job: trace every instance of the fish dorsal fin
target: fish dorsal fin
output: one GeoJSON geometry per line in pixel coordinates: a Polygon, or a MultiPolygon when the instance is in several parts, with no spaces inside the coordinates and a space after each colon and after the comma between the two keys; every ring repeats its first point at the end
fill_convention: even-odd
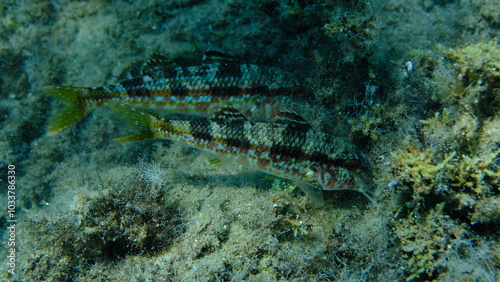
{"type": "Polygon", "coordinates": [[[241,121],[246,121],[246,119],[239,111],[232,107],[224,107],[220,109],[216,111],[215,111],[213,116],[211,119],[215,121],[232,121],[230,122],[238,121],[243,122],[241,121]]]}
{"type": "Polygon", "coordinates": [[[312,128],[306,120],[301,116],[295,112],[290,110],[285,110],[280,112],[279,112],[276,117],[276,123],[286,124],[287,125],[291,125],[298,128],[305,129],[310,129],[312,128]]]}
{"type": "Polygon", "coordinates": [[[225,53],[213,50],[208,50],[204,55],[202,62],[204,64],[233,64],[237,62],[236,58],[230,55],[226,54],[225,53]]]}
{"type": "Polygon", "coordinates": [[[176,65],[164,55],[158,52],[153,52],[152,54],[145,64],[142,69],[142,74],[145,75],[152,77],[156,77],[159,73],[171,71],[176,67],[176,65]]]}

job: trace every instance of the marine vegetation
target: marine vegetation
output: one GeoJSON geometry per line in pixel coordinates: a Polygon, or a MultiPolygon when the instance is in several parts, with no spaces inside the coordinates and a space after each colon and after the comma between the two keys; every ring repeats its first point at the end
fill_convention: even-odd
{"type": "Polygon", "coordinates": [[[437,88],[437,92],[434,98],[444,105],[432,116],[418,121],[416,128],[419,138],[407,138],[402,142],[403,147],[391,153],[391,168],[396,180],[391,183],[399,194],[401,207],[394,215],[394,231],[401,242],[409,273],[408,280],[445,278],[453,280],[476,279],[495,280],[499,260],[499,243],[492,238],[498,238],[500,217],[500,144],[498,90],[498,46],[496,42],[484,42],[445,51],[458,71],[455,81],[442,75],[443,69],[441,65],[449,63],[437,60],[432,63],[436,66],[433,74],[439,79],[448,80],[448,87],[437,88]],[[476,265],[475,269],[462,268],[467,265],[476,265]]]}

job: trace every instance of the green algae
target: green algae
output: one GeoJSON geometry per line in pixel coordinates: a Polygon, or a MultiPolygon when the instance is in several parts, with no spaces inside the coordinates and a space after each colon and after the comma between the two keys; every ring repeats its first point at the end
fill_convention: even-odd
{"type": "Polygon", "coordinates": [[[450,58],[456,62],[456,66],[460,71],[462,79],[466,79],[472,82],[476,82],[479,80],[484,80],[488,81],[495,80],[500,80],[500,45],[498,42],[498,38],[490,41],[477,43],[454,49],[450,49],[444,53],[450,58]]]}

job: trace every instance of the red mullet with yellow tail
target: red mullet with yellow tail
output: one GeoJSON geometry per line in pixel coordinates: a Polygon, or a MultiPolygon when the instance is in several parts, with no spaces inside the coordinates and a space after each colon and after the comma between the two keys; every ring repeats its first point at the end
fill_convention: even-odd
{"type": "Polygon", "coordinates": [[[154,53],[142,69],[142,77],[132,79],[102,87],[45,86],[42,91],[57,100],[68,104],[65,108],[55,113],[49,121],[48,134],[53,135],[58,134],[83,118],[94,108],[102,105],[110,101],[115,101],[137,107],[150,108],[163,111],[205,116],[210,116],[215,110],[228,106],[236,108],[247,117],[263,120],[273,120],[280,109],[287,108],[291,102],[290,98],[300,93],[301,89],[300,83],[289,73],[274,67],[240,63],[231,56],[215,51],[208,51],[203,58],[203,64],[198,66],[182,67],[178,66],[159,53],[154,53]]]}
{"type": "Polygon", "coordinates": [[[204,118],[191,120],[168,120],[159,118],[153,115],[119,103],[111,102],[109,106],[117,116],[125,121],[138,132],[127,137],[114,139],[120,141],[132,141],[156,139],[168,139],[182,142],[196,148],[222,156],[231,158],[252,168],[274,175],[291,180],[300,188],[317,204],[323,204],[322,193],[320,187],[324,190],[355,190],[364,194],[369,200],[374,201],[365,191],[371,186],[372,177],[370,165],[361,151],[354,145],[344,140],[322,132],[312,129],[308,123],[296,113],[289,111],[283,111],[277,114],[276,123],[247,121],[235,108],[223,108],[217,111],[213,117],[209,119],[204,118]]]}

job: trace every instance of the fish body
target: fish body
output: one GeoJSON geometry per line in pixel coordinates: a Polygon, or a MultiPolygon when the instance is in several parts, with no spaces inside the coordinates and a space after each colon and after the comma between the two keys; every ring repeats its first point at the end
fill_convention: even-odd
{"type": "Polygon", "coordinates": [[[131,136],[115,139],[121,141],[132,141],[152,139],[168,139],[182,142],[199,149],[235,159],[239,162],[264,172],[291,180],[317,203],[322,203],[321,190],[314,188],[319,186],[326,190],[356,190],[361,192],[373,201],[364,190],[371,184],[371,168],[363,153],[354,145],[346,141],[323,132],[312,129],[306,121],[294,112],[284,111],[277,114],[276,122],[263,122],[249,121],[233,108],[220,109],[212,119],[183,120],[166,120],[122,104],[114,103],[109,106],[119,118],[123,119],[139,131],[131,136]]]}
{"type": "Polygon", "coordinates": [[[160,54],[156,53],[151,57],[143,68],[141,77],[136,78],[101,87],[84,87],[50,86],[43,88],[43,92],[60,101],[64,102],[68,105],[60,111],[55,113],[49,122],[48,134],[53,135],[61,132],[87,115],[93,108],[101,106],[111,101],[115,101],[136,107],[153,109],[161,111],[203,116],[210,116],[215,110],[229,106],[234,107],[248,117],[264,120],[273,120],[280,109],[289,107],[291,98],[300,93],[301,89],[300,83],[289,73],[274,67],[250,64],[242,64],[232,57],[216,51],[210,51],[205,54],[202,65],[197,66],[181,67],[176,65],[160,54]]]}

